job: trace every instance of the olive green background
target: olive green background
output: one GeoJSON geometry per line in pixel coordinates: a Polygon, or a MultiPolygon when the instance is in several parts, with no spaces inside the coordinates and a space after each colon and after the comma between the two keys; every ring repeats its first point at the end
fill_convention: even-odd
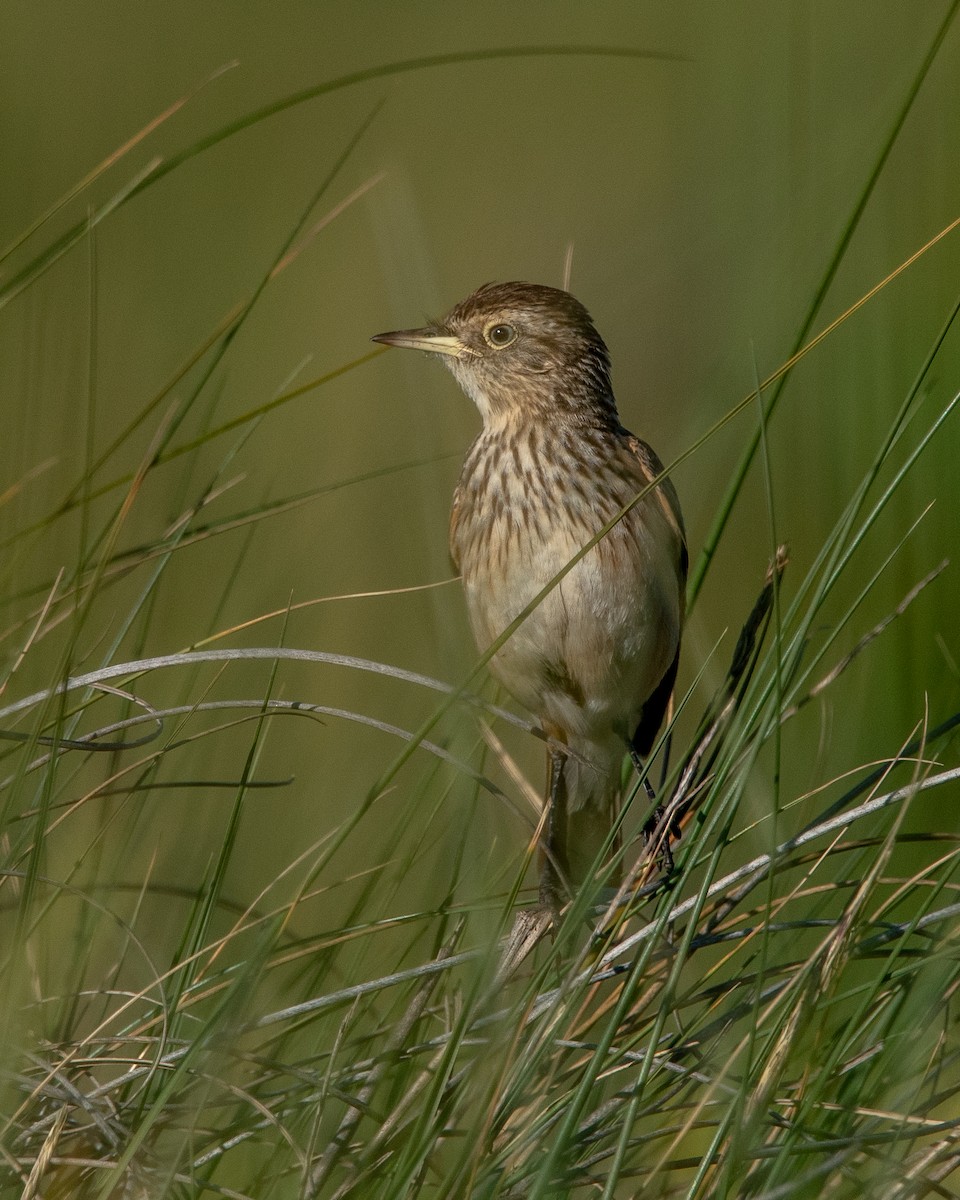
{"type": "MultiPolygon", "coordinates": [[[[6,260],[4,279],[147,168],[273,100],[350,73],[425,56],[544,46],[651,50],[652,58],[545,55],[427,66],[354,84],[284,110],[196,155],[98,223],[95,232],[0,309],[0,492],[47,464],[0,508],[4,539],[50,512],[100,452],[270,270],[312,195],[375,106],[383,104],[307,224],[369,184],[266,289],[194,406],[176,444],[367,353],[371,333],[421,323],[487,280],[516,278],[560,285],[571,252],[571,284],[609,343],[622,419],[671,462],[786,359],[828,263],[947,11],[943,3],[378,3],[103,3],[4,5],[0,43],[0,244],[7,245],[93,167],[218,68],[237,60],[6,260]]],[[[203,494],[228,454],[235,451],[197,525],[322,487],[316,500],[177,551],[166,566],[148,613],[111,653],[116,661],[186,648],[217,631],[313,598],[327,601],[239,632],[217,644],[298,646],[366,657],[459,683],[475,661],[457,584],[387,596],[335,599],[450,580],[445,538],[449,497],[478,416],[445,372],[422,356],[385,353],[266,416],[150,473],[119,536],[119,549],[156,538],[203,494]]],[[[960,233],[954,233],[848,321],[793,372],[769,431],[775,529],[757,461],[688,625],[681,682],[703,675],[695,708],[720,678],[777,538],[792,547],[784,597],[800,582],[875,452],[960,288],[960,233]]],[[[785,735],[783,799],[897,749],[919,725],[958,708],[958,565],[952,565],[785,735]]],[[[366,872],[415,855],[420,866],[396,879],[392,914],[442,893],[456,875],[465,902],[508,884],[530,828],[456,772],[416,755],[322,875],[327,891],[296,920],[335,926],[366,872]]],[[[244,904],[359,805],[402,744],[382,733],[332,719],[275,721],[256,775],[294,783],[248,797],[225,891],[244,904]]],[[[951,29],[891,154],[816,324],[819,330],[960,214],[960,30],[951,29]]],[[[230,800],[200,787],[98,802],[48,839],[49,875],[190,887],[222,839],[230,800]]],[[[827,615],[837,618],[909,527],[933,505],[837,643],[834,661],[958,543],[960,417],[953,414],[862,548],[827,615]]],[[[123,495],[113,490],[91,505],[87,530],[76,513],[46,526],[5,559],[4,655],[12,664],[44,592],[123,495]]],[[[435,693],[344,668],[283,665],[275,694],[348,709],[413,730],[436,706],[435,693]]],[[[10,700],[41,684],[74,630],[74,670],[97,667],[148,577],[149,565],[103,589],[79,631],[67,621],[34,648],[4,693],[10,700]]],[[[751,406],[676,469],[694,561],[758,414],[751,406]]],[[[265,694],[270,678],[264,667],[155,674],[139,687],[151,703],[265,694]]],[[[240,729],[179,752],[183,778],[235,778],[250,735],[240,729]]],[[[167,406],[200,377],[196,368],[96,477],[104,484],[139,465],[167,406]]],[[[959,387],[957,334],[939,359],[915,429],[919,433],[959,387]]],[[[483,762],[475,720],[458,719],[431,735],[476,764],[483,762]]],[[[541,749],[531,738],[503,734],[538,787],[541,749]]],[[[957,824],[938,790],[935,810],[917,800],[913,819],[957,824]]],[[[176,899],[156,918],[177,930],[176,899]]]]}

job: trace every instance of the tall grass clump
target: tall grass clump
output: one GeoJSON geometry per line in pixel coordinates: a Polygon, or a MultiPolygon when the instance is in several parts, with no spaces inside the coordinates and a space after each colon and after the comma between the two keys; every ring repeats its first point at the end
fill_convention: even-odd
{"type": "MultiPolygon", "coordinates": [[[[923,77],[922,72],[836,247],[789,359],[670,464],[694,461],[735,416],[743,451],[690,582],[694,612],[748,480],[759,480],[764,535],[742,555],[741,631],[692,664],[661,743],[659,797],[669,804],[659,847],[643,845],[645,789],[628,786],[622,827],[624,889],[576,897],[549,931],[529,918],[539,801],[521,762],[536,731],[485,693],[483,662],[444,678],[300,640],[302,597],[267,612],[241,589],[262,576],[273,531],[305,508],[316,514],[318,546],[335,542],[320,501],[416,464],[395,462],[275,496],[255,449],[277,415],[326,393],[381,353],[342,354],[309,378],[287,366],[273,392],[238,414],[220,412],[231,365],[277,281],[375,179],[343,198],[338,178],[381,106],[359,121],[256,283],[149,396],[132,381],[124,422],[105,426],[99,406],[102,227],[183,164],[332,83],[268,107],[148,167],[105,195],[136,138],[7,249],[0,305],[20,305],[66,255],[83,255],[84,410],[74,413],[77,473],[39,458],[2,484],[2,689],[0,693],[0,1173],[2,1194],[27,1198],[292,1197],[764,1197],[952,1196],[960,1178],[960,1052],[954,993],[960,979],[956,743],[960,704],[916,712],[914,726],[869,762],[843,756],[889,701],[881,692],[864,701],[850,681],[869,659],[898,676],[898,633],[924,605],[947,605],[953,546],[920,564],[894,604],[876,613],[889,575],[910,553],[938,453],[956,442],[958,383],[945,368],[958,310],[943,312],[892,421],[862,430],[866,463],[818,545],[791,549],[778,502],[805,481],[774,453],[775,410],[788,405],[791,378],[913,262],[906,262],[832,322],[823,307],[923,77]],[[335,820],[294,825],[322,793],[336,800],[335,820]],[[369,704],[351,705],[359,679],[375,681],[369,704]],[[349,736],[358,748],[346,766],[335,745],[349,736]],[[170,611],[187,636],[170,644],[170,611]]],[[[935,262],[952,225],[918,249],[935,262]]]]}

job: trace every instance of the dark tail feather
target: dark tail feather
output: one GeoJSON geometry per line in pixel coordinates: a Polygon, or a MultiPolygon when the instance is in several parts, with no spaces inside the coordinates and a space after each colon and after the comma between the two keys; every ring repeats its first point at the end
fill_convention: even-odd
{"type": "Polygon", "coordinates": [[[673,693],[679,662],[679,647],[675,658],[658,685],[643,706],[640,720],[632,740],[631,748],[634,753],[645,759],[649,754],[662,724],[673,693]]]}

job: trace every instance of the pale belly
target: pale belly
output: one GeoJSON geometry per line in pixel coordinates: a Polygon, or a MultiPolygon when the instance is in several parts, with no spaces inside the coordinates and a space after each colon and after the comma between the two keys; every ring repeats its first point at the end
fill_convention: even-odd
{"type": "MultiPolygon", "coordinates": [[[[643,706],[672,663],[679,642],[681,618],[676,539],[654,497],[638,505],[604,540],[575,564],[522,621],[489,663],[491,672],[522,705],[539,717],[546,730],[570,740],[604,743],[630,741],[643,706]]],[[[486,650],[568,563],[590,536],[580,525],[572,535],[556,511],[543,531],[506,526],[493,531],[483,553],[464,553],[461,566],[469,616],[479,649],[486,650]],[[499,538],[505,552],[491,556],[489,546],[499,538]]]]}

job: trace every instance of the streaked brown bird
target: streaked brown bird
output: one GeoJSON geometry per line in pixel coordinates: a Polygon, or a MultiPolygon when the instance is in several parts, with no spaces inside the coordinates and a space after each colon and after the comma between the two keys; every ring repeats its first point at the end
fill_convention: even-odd
{"type": "Polygon", "coordinates": [[[586,309],[567,291],[521,282],[484,285],[431,327],[378,334],[373,341],[438,354],[479,410],[484,427],[467,454],[454,498],[450,524],[450,553],[462,576],[470,621],[479,648],[484,651],[607,523],[644,492],[617,524],[562,577],[490,660],[490,670],[515,699],[537,717],[548,740],[548,804],[540,898],[556,907],[561,887],[575,888],[590,876],[618,813],[623,757],[629,751],[639,771],[657,736],[674,688],[683,620],[687,554],[682,516],[676,492],[653,449],[622,426],[612,391],[609,354],[586,309]]]}

